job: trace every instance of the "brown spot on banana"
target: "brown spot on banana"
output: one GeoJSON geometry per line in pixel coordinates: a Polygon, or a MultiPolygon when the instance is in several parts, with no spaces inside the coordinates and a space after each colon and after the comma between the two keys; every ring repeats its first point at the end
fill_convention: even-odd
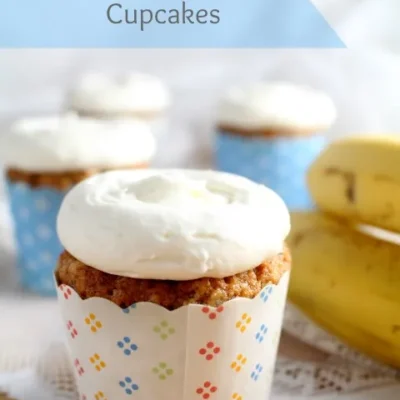
{"type": "Polygon", "coordinates": [[[338,175],[342,176],[346,183],[346,187],[345,196],[348,201],[352,204],[356,203],[355,192],[355,182],[356,182],[354,173],[348,171],[344,171],[336,167],[325,168],[325,174],[328,175],[338,175]]]}
{"type": "Polygon", "coordinates": [[[392,328],[392,333],[395,334],[400,334],[400,325],[393,325],[392,328]]]}
{"type": "Polygon", "coordinates": [[[386,175],[380,174],[374,176],[374,180],[379,181],[388,182],[392,184],[399,185],[400,185],[400,182],[398,182],[390,177],[386,175]]]}
{"type": "Polygon", "coordinates": [[[305,232],[300,232],[296,234],[294,234],[294,235],[291,242],[294,247],[297,247],[304,238],[305,236],[305,232]]]}
{"type": "MultiPolygon", "coordinates": [[[[296,247],[301,244],[301,242],[308,236],[312,236],[310,235],[316,234],[318,235],[321,230],[319,227],[314,227],[316,228],[311,228],[307,229],[305,228],[301,231],[295,233],[291,233],[289,237],[288,241],[291,247],[296,247]]],[[[333,236],[341,236],[341,233],[339,232],[335,235],[336,232],[332,231],[333,232],[330,232],[333,236]]]]}

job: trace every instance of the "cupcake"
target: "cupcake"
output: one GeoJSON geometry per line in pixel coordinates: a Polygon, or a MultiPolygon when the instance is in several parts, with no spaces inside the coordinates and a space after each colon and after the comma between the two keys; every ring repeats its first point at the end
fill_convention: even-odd
{"type": "Polygon", "coordinates": [[[101,122],[95,120],[79,118],[73,114],[59,117],[39,117],[17,121],[12,126],[9,132],[0,135],[0,161],[5,167],[6,184],[9,195],[17,245],[17,263],[23,287],[41,294],[56,294],[53,277],[54,266],[62,249],[55,231],[56,217],[62,200],[66,192],[75,184],[95,173],[120,167],[129,168],[142,168],[147,166],[155,149],[155,142],[149,127],[144,122],[131,120],[125,121],[101,122]]]}
{"type": "Polygon", "coordinates": [[[58,218],[58,233],[65,250],[60,257],[56,271],[60,307],[65,321],[70,352],[80,393],[83,398],[98,398],[119,399],[132,394],[139,400],[254,399],[266,398],[270,389],[281,327],[290,267],[290,255],[284,241],[290,229],[289,212],[280,197],[268,188],[241,177],[219,172],[186,170],[144,170],[140,171],[113,171],[89,178],[70,191],[64,200],[58,218]]]}
{"type": "Polygon", "coordinates": [[[216,160],[217,168],[223,171],[240,174],[270,187],[282,197],[290,209],[312,208],[312,201],[306,188],[305,177],[306,172],[311,163],[325,146],[325,137],[323,133],[331,127],[336,117],[335,107],[331,99],[325,94],[310,88],[283,82],[260,82],[244,87],[233,87],[222,100],[219,107],[217,119],[217,141],[216,160]]]}
{"type": "Polygon", "coordinates": [[[67,107],[80,115],[103,119],[128,118],[139,118],[156,125],[159,131],[161,123],[165,121],[165,115],[170,103],[170,94],[163,82],[155,76],[135,72],[117,77],[99,73],[94,73],[84,76],[71,91],[69,97],[67,107]]]}

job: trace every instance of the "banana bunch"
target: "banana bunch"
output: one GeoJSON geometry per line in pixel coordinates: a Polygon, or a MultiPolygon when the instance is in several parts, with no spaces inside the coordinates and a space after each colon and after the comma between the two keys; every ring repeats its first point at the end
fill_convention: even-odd
{"type": "Polygon", "coordinates": [[[309,170],[309,184],[310,190],[319,208],[327,213],[317,212],[292,212],[292,229],[289,239],[293,257],[293,268],[289,294],[289,300],[316,323],[352,347],[375,359],[395,367],[400,367],[400,245],[363,233],[357,223],[365,223],[400,231],[400,143],[391,138],[356,138],[339,141],[327,149],[309,170]]]}
{"type": "Polygon", "coordinates": [[[400,232],[400,136],[361,136],[340,140],[331,144],[321,155],[310,168],[308,175],[309,190],[314,200],[321,210],[331,213],[340,217],[351,219],[393,231],[400,232]]]}

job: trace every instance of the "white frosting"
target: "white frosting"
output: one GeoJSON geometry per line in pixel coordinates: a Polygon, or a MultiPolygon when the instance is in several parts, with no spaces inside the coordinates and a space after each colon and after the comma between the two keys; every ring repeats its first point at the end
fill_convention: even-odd
{"type": "Polygon", "coordinates": [[[283,82],[259,82],[248,86],[232,88],[221,102],[218,113],[218,122],[223,125],[231,125],[246,129],[258,128],[319,129],[325,129],[330,127],[336,119],[336,109],[331,99],[325,94],[311,88],[283,82]]]}
{"type": "Polygon", "coordinates": [[[253,268],[282,251],[284,241],[290,229],[290,217],[285,204],[277,194],[264,186],[238,176],[220,172],[187,170],[138,170],[134,171],[115,171],[97,175],[77,185],[65,198],[58,217],[58,234],[65,249],[82,262],[99,270],[115,275],[147,279],[188,280],[204,277],[227,277],[253,268]]]}
{"type": "Polygon", "coordinates": [[[167,108],[170,102],[169,92],[161,80],[153,76],[140,73],[131,73],[118,78],[99,73],[85,75],[75,88],[70,92],[70,105],[72,109],[83,112],[106,113],[116,114],[129,113],[146,113],[159,112],[167,108]]]}
{"type": "Polygon", "coordinates": [[[21,120],[13,124],[9,132],[0,135],[0,162],[7,166],[29,171],[43,172],[48,171],[65,171],[96,167],[111,167],[128,166],[149,161],[155,150],[155,140],[149,126],[142,121],[129,119],[114,121],[101,121],[85,118],[80,118],[73,114],[69,114],[61,117],[39,117],[21,120]]]}

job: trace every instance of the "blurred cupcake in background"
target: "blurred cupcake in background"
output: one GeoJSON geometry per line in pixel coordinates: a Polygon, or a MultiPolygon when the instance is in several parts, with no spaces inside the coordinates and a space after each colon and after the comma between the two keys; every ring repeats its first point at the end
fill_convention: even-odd
{"type": "Polygon", "coordinates": [[[312,207],[312,201],[306,188],[305,174],[309,166],[324,147],[326,142],[325,132],[331,127],[336,118],[336,109],[332,101],[326,94],[308,87],[296,85],[288,82],[258,82],[244,87],[233,87],[222,100],[219,107],[217,119],[217,141],[216,160],[217,168],[223,171],[239,174],[264,184],[271,188],[281,195],[290,209],[302,209],[312,207]]]}
{"type": "Polygon", "coordinates": [[[166,114],[171,102],[170,94],[165,84],[157,77],[147,74],[136,72],[116,76],[103,73],[91,73],[83,76],[80,80],[70,92],[68,99],[67,108],[78,113],[79,115],[102,119],[135,118],[139,118],[151,123],[156,130],[158,132],[165,128],[166,114]]]}
{"type": "Polygon", "coordinates": [[[58,234],[65,248],[59,260],[56,272],[59,302],[65,323],[79,332],[79,336],[68,334],[69,349],[74,363],[86,371],[84,375],[74,368],[81,398],[93,398],[99,391],[107,399],[122,399],[126,394],[141,399],[173,400],[228,399],[240,397],[247,399],[266,399],[270,390],[280,334],[291,263],[290,253],[284,241],[290,229],[290,217],[284,202],[271,190],[242,177],[213,171],[175,170],[111,171],[92,177],[73,188],[64,199],[58,218],[58,234]]]}
{"type": "Polygon", "coordinates": [[[8,190],[17,246],[17,263],[23,287],[41,294],[55,294],[52,273],[61,249],[55,230],[56,216],[65,193],[75,184],[91,175],[103,171],[119,168],[147,168],[155,150],[155,141],[148,124],[136,120],[101,121],[85,118],[80,118],[73,114],[57,117],[38,117],[20,120],[13,124],[9,132],[0,135],[0,161],[5,167],[6,185],[8,190]]]}

